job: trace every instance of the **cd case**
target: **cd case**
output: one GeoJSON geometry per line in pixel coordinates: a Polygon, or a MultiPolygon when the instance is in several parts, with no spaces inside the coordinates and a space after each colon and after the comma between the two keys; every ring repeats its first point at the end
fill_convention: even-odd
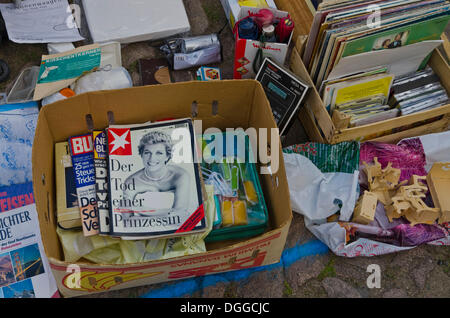
{"type": "Polygon", "coordinates": [[[275,120],[280,131],[280,136],[285,136],[293,122],[294,117],[298,112],[310,87],[310,86],[293,74],[275,63],[269,58],[265,58],[261,67],[255,79],[261,83],[268,99],[270,103],[275,120]]]}

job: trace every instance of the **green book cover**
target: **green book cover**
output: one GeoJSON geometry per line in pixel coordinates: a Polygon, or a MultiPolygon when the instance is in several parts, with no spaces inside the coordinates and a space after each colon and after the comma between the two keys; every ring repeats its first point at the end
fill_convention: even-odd
{"type": "Polygon", "coordinates": [[[69,54],[57,57],[49,56],[45,59],[42,59],[39,73],[38,84],[55,82],[80,77],[84,72],[89,72],[100,66],[101,60],[101,49],[99,48],[92,49],[69,54]]]}
{"type": "Polygon", "coordinates": [[[371,51],[396,48],[402,46],[408,45],[428,40],[439,40],[447,25],[450,19],[450,15],[448,13],[444,15],[436,17],[432,19],[411,24],[401,26],[382,32],[376,33],[372,35],[352,40],[347,42],[342,54],[342,57],[354,55],[371,51]]]}

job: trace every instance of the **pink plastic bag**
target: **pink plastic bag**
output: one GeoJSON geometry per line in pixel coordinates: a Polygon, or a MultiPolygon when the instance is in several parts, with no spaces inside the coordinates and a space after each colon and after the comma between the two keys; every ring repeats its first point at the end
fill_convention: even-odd
{"type": "Polygon", "coordinates": [[[419,138],[413,138],[411,139],[404,140],[397,145],[374,142],[366,142],[361,144],[360,151],[360,183],[362,187],[367,187],[367,176],[365,175],[363,162],[370,164],[374,163],[374,158],[377,157],[383,169],[391,162],[393,168],[401,169],[400,181],[409,180],[412,175],[426,176],[427,174],[425,169],[426,161],[425,153],[421,142],[419,138]]]}

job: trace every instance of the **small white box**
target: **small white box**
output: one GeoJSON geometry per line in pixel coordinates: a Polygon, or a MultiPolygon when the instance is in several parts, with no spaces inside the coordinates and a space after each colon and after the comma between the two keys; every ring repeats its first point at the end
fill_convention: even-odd
{"type": "Polygon", "coordinates": [[[123,44],[128,43],[161,39],[190,31],[190,26],[186,11],[182,0],[170,0],[166,1],[156,0],[83,0],[82,2],[87,22],[91,36],[94,42],[98,43],[116,41],[123,44]]]}

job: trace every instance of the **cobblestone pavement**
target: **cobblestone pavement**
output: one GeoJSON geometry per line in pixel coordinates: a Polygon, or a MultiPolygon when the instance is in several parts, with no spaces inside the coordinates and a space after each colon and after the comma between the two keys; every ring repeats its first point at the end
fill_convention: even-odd
{"type": "MultiPolygon", "coordinates": [[[[346,258],[335,256],[305,228],[302,216],[295,213],[288,237],[282,261],[278,264],[259,268],[153,285],[132,288],[93,295],[90,297],[178,297],[231,298],[235,297],[268,298],[292,297],[296,298],[329,297],[363,298],[368,297],[450,297],[450,247],[425,245],[398,253],[368,258],[346,258]],[[367,269],[370,264],[380,265],[381,273],[380,288],[368,288],[367,283],[370,274],[367,269]]],[[[219,0],[206,0],[194,1],[186,0],[185,4],[191,20],[192,34],[205,34],[222,31],[219,36],[223,46],[224,61],[219,65],[224,79],[232,79],[232,60],[234,52],[234,40],[221,6],[219,0]]],[[[21,45],[8,42],[0,46],[0,58],[11,64],[11,76],[9,81],[0,85],[0,91],[4,90],[20,72],[25,67],[39,64],[41,54],[47,54],[45,45],[21,45]]],[[[130,71],[135,85],[139,85],[139,76],[137,62],[139,58],[161,57],[157,44],[147,43],[134,43],[123,47],[122,53],[123,65],[130,71]]],[[[305,134],[298,120],[292,128],[287,139],[290,144],[306,141],[305,134]]],[[[175,71],[173,76],[177,82],[194,79],[195,71],[175,71]]]]}
{"type": "Polygon", "coordinates": [[[346,258],[335,256],[305,228],[302,215],[294,214],[293,220],[284,251],[302,251],[301,246],[309,247],[303,257],[296,255],[291,263],[282,258],[282,263],[260,268],[219,274],[203,277],[115,291],[94,295],[96,297],[173,297],[236,298],[244,297],[255,298],[382,298],[410,297],[415,298],[448,298],[450,294],[450,249],[446,247],[426,245],[398,253],[374,257],[346,258]],[[370,264],[379,265],[381,271],[380,288],[368,288],[367,281],[370,275],[367,269],[370,264]]]}

